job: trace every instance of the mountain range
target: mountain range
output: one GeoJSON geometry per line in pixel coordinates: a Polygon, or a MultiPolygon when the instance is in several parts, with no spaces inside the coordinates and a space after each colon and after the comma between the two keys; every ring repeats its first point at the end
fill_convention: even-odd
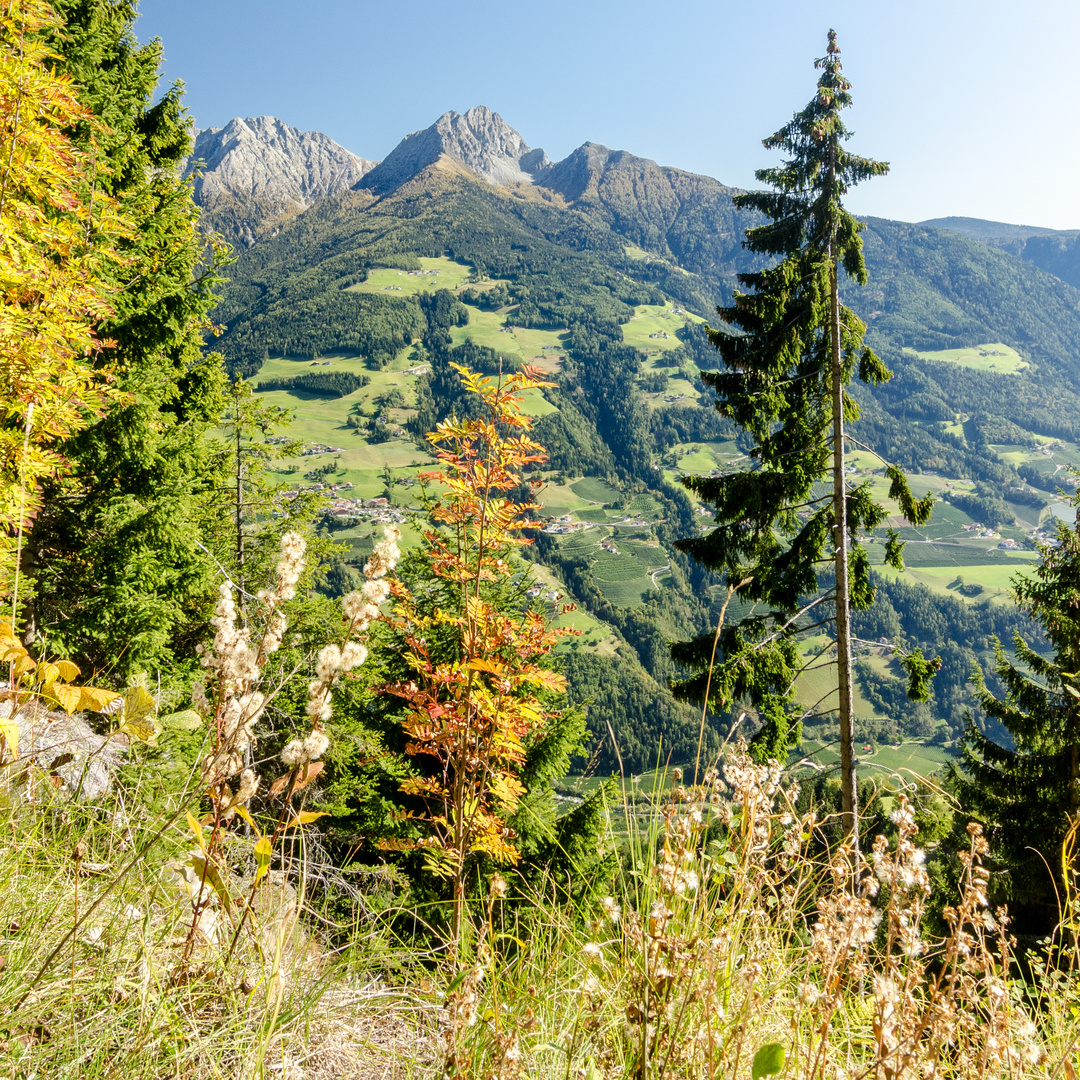
{"type": "Polygon", "coordinates": [[[278,224],[301,212],[317,200],[354,186],[377,164],[356,156],[320,132],[302,132],[272,116],[243,119],[235,117],[222,128],[197,129],[192,152],[184,171],[194,175],[194,197],[203,210],[204,221],[241,247],[251,246],[267,225],[278,224]]]}
{"type": "MultiPolygon", "coordinates": [[[[572,204],[598,209],[616,228],[627,225],[648,248],[669,235],[680,216],[712,215],[729,208],[727,202],[734,190],[707,178],[660,166],[648,159],[587,141],[561,162],[551,163],[542,149],[532,149],[515,129],[485,105],[460,113],[448,111],[426,129],[406,135],[385,160],[378,162],[353,154],[319,131],[303,132],[272,116],[230,120],[223,128],[198,129],[186,172],[199,165],[194,194],[207,223],[240,247],[247,247],[320,199],[354,188],[384,197],[429,167],[457,171],[508,189],[527,184],[572,204]],[[651,212],[641,221],[642,207],[651,212]]],[[[921,226],[959,233],[1027,260],[1075,287],[1080,287],[1080,230],[1057,230],[964,217],[944,217],[919,222],[921,226]]],[[[679,240],[677,227],[672,254],[686,258],[695,245],[679,240]]],[[[725,262],[734,259],[737,252],[727,251],[725,262]]]]}

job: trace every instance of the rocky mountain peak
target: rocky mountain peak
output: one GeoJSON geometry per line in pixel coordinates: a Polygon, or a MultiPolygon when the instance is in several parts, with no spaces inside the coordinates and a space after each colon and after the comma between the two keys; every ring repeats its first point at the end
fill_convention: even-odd
{"type": "Polygon", "coordinates": [[[449,110],[428,128],[406,136],[383,162],[357,185],[380,194],[388,193],[444,156],[494,184],[502,186],[523,182],[531,183],[534,175],[548,165],[543,150],[530,148],[520,134],[487,106],[477,106],[462,114],[449,110]]]}
{"type": "Polygon", "coordinates": [[[222,128],[208,128],[197,131],[194,148],[185,171],[190,172],[196,161],[204,162],[202,175],[195,182],[195,201],[206,207],[227,199],[258,200],[266,209],[281,212],[302,210],[318,199],[353,187],[377,163],[358,157],[318,131],[303,132],[272,116],[261,116],[253,118],[234,118],[222,128]]]}

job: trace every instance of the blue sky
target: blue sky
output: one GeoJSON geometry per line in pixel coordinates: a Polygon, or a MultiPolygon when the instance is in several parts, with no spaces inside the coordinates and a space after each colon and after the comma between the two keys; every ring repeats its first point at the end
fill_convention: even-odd
{"type": "Polygon", "coordinates": [[[1080,5],[1062,0],[936,0],[740,0],[619,0],[383,0],[142,0],[137,35],[164,40],[167,80],[184,79],[189,107],[200,126],[221,125],[233,116],[275,115],[296,127],[321,130],[359,155],[381,160],[405,133],[428,126],[444,111],[486,104],[556,160],[590,139],[738,185],[753,186],[753,170],[772,161],[759,142],[810,98],[828,27],[836,27],[856,100],[847,120],[856,133],[851,149],[891,162],[891,174],[852,191],[847,203],[856,212],[912,220],[953,214],[1061,228],[1080,228],[1075,178],[1080,168],[1080,62],[1080,5]]]}

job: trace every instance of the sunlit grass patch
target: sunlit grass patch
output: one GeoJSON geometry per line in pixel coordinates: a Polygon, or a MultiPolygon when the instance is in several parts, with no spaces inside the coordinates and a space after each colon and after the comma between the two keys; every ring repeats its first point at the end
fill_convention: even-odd
{"type": "Polygon", "coordinates": [[[918,355],[921,359],[939,362],[953,363],[975,370],[1003,374],[1017,374],[1030,366],[1017,351],[1010,346],[1000,343],[989,343],[967,348],[926,351],[919,351],[918,355]]]}
{"type": "Polygon", "coordinates": [[[377,268],[369,270],[367,280],[349,287],[349,291],[375,293],[390,296],[414,296],[420,293],[444,289],[456,291],[466,285],[473,271],[471,267],[445,257],[431,258],[420,257],[419,262],[423,268],[419,271],[407,271],[389,268],[377,268]]]}

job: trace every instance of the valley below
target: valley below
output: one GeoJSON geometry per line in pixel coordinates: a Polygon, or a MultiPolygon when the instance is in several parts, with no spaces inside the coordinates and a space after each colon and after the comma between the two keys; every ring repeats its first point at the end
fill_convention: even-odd
{"type": "MultiPolygon", "coordinates": [[[[590,177],[576,201],[546,191],[542,172],[530,188],[497,186],[485,174],[448,176],[441,164],[454,150],[447,147],[373,203],[337,194],[240,258],[222,306],[225,357],[250,379],[263,402],[290,410],[295,419],[284,434],[300,443],[299,453],[270,463],[277,484],[326,496],[325,524],[345,565],[359,566],[387,520],[401,523],[406,543],[417,543],[431,493],[419,477],[434,466],[421,435],[460,402],[448,363],[465,363],[490,373],[533,365],[555,384],[550,391],[530,391],[524,405],[552,459],[537,476],[536,597],[577,631],[562,643],[573,690],[582,702],[595,697],[596,658],[620,656],[675,726],[674,745],[690,737],[693,711],[671,697],[667,684],[675,675],[665,643],[703,632],[718,613],[719,586],[696,578],[673,542],[711,529],[711,510],[681,489],[684,476],[716,476],[751,466],[734,429],[719,418],[698,373],[718,362],[703,333],[743,264],[726,190],[705,177],[679,177],[633,157],[590,177]],[[681,251],[678,210],[664,232],[647,223],[672,211],[628,195],[622,177],[651,170],[717,210],[700,219],[708,255],[681,251]],[[363,386],[333,398],[298,389],[259,389],[310,372],[342,372],[362,379],[363,386]],[[373,303],[342,320],[345,297],[373,303]],[[418,202],[430,207],[421,218],[397,216],[418,202]]],[[[918,708],[897,703],[899,668],[879,639],[893,641],[896,629],[861,646],[857,700],[865,761],[884,767],[909,747],[919,765],[934,772],[953,753],[965,712],[973,707],[965,667],[989,665],[994,634],[1008,642],[1018,618],[1010,602],[1010,584],[1037,564],[1037,544],[1054,542],[1054,520],[1073,520],[1073,510],[1055,491],[1073,491],[1080,457],[1080,412],[1062,390],[1076,384],[1080,359],[1074,346],[1006,332],[1005,312],[985,313],[901,262],[870,300],[851,294],[866,312],[875,346],[897,372],[883,400],[863,395],[869,429],[849,456],[849,481],[887,500],[886,460],[908,468],[914,493],[938,500],[929,526],[911,530],[897,515],[888,523],[907,542],[903,572],[883,564],[885,528],[867,539],[881,587],[902,605],[944,604],[965,627],[940,700],[918,708]],[[935,304],[920,308],[925,289],[934,289],[935,304]]],[[[808,738],[792,757],[817,765],[830,761],[830,690],[819,677],[799,680],[808,738]]],[[[923,229],[924,239],[944,259],[996,261],[1007,257],[951,233],[923,229]]],[[[1011,273],[1050,293],[1077,324],[1079,294],[1013,257],[1011,273]]],[[[593,728],[599,744],[608,725],[632,746],[644,745],[617,708],[593,728]]],[[[871,281],[876,250],[899,225],[870,223],[871,281]]],[[[935,653],[946,642],[927,639],[913,623],[902,632],[935,653]]],[[[603,769],[616,763],[610,748],[595,760],[603,769]]],[[[716,716],[718,736],[736,719],[716,716]]],[[[631,749],[631,767],[645,767],[631,749]]]]}

